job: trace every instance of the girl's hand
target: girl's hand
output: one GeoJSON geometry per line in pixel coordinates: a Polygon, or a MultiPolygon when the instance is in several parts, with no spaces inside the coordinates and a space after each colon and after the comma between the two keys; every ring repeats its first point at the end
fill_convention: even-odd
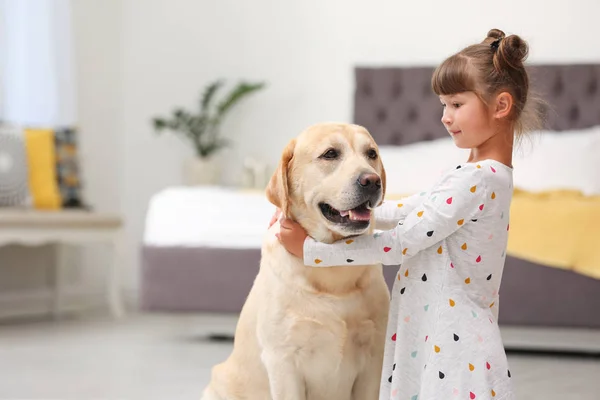
{"type": "Polygon", "coordinates": [[[304,243],[308,235],[301,225],[289,219],[283,218],[280,224],[280,232],[276,235],[280,242],[289,253],[303,260],[303,251],[304,243]]]}

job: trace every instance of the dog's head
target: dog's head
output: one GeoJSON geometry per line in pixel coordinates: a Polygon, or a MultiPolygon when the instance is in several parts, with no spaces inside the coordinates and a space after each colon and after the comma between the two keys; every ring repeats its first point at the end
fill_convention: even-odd
{"type": "Polygon", "coordinates": [[[344,237],[361,234],[371,230],[372,209],[382,203],[385,193],[385,171],[379,156],[377,145],[367,130],[357,125],[337,123],[322,123],[310,127],[289,143],[284,150],[278,167],[268,185],[266,192],[270,202],[282,209],[284,214],[300,223],[312,237],[320,241],[329,242],[344,237]]]}

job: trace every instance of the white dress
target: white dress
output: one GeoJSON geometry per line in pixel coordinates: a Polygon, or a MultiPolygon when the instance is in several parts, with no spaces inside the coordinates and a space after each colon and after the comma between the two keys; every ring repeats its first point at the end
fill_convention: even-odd
{"type": "Polygon", "coordinates": [[[318,267],[373,264],[400,265],[392,292],[380,394],[380,400],[396,399],[405,400],[506,400],[515,398],[505,352],[497,323],[499,291],[505,258],[509,226],[509,212],[512,195],[512,169],[492,159],[475,163],[465,163],[443,174],[431,190],[393,203],[387,202],[376,210],[377,226],[381,223],[393,224],[390,230],[354,238],[352,244],[342,241],[332,244],[319,243],[310,238],[304,243],[304,260],[307,265],[318,267]]]}

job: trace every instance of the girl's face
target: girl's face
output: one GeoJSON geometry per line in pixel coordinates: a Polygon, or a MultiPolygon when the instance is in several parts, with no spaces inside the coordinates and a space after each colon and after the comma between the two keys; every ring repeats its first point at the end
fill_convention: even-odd
{"type": "Polygon", "coordinates": [[[455,94],[439,96],[444,109],[441,121],[453,139],[457,147],[465,149],[468,148],[477,148],[491,138],[494,134],[493,116],[487,107],[474,92],[464,92],[455,94]]]}

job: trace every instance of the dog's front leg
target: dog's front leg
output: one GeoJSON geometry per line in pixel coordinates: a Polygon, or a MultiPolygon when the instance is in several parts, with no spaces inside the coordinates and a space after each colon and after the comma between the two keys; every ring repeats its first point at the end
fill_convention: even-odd
{"type": "Polygon", "coordinates": [[[304,378],[299,372],[291,355],[285,355],[279,352],[277,354],[272,350],[265,350],[262,354],[262,359],[267,371],[269,382],[272,400],[306,400],[306,388],[304,378]]]}
{"type": "MultiPolygon", "coordinates": [[[[363,368],[359,373],[353,387],[351,400],[377,400],[379,397],[380,384],[381,384],[383,358],[384,352],[384,342],[385,338],[379,333],[373,337],[375,337],[376,342],[370,356],[366,361],[363,368]]],[[[383,331],[381,328],[379,331],[383,331]]]]}
{"type": "Polygon", "coordinates": [[[381,365],[376,365],[374,364],[370,367],[374,369],[370,371],[364,371],[358,375],[357,379],[355,382],[352,392],[351,400],[377,400],[379,397],[380,382],[381,372],[380,374],[381,365]]]}

